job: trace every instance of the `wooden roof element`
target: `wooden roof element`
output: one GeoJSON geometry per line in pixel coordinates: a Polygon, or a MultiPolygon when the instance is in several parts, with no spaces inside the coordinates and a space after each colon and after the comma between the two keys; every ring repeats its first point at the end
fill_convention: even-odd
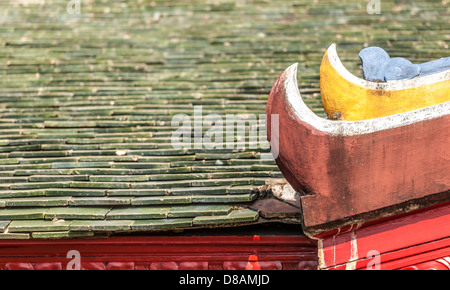
{"type": "Polygon", "coordinates": [[[428,107],[413,111],[381,118],[359,121],[338,121],[321,118],[314,114],[303,101],[297,85],[297,65],[292,65],[278,78],[271,92],[267,107],[268,118],[275,115],[279,115],[279,127],[268,127],[268,134],[271,144],[279,154],[276,161],[285,176],[294,189],[301,193],[302,215],[305,232],[312,236],[335,228],[383,217],[426,206],[430,200],[448,201],[450,197],[450,170],[448,145],[450,140],[450,102],[428,107]]]}
{"type": "MultiPolygon", "coordinates": [[[[331,118],[336,119],[352,121],[357,121],[384,117],[415,110],[426,107],[444,103],[450,101],[450,67],[445,70],[439,70],[435,73],[410,79],[390,81],[386,82],[374,82],[359,78],[349,72],[344,66],[338,56],[335,43],[328,48],[321,65],[320,77],[322,102],[327,113],[331,118]]],[[[384,65],[380,59],[379,66],[384,65]]]]}

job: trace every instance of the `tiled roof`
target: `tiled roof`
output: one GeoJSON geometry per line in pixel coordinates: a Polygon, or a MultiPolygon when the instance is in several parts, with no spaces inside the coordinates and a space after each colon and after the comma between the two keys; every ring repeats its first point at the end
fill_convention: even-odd
{"type": "Polygon", "coordinates": [[[385,48],[393,56],[404,56],[414,61],[422,62],[448,55],[449,11],[445,1],[419,1],[398,4],[383,0],[381,15],[368,15],[365,1],[251,1],[107,1],[80,1],[81,14],[68,14],[65,1],[1,0],[0,30],[0,238],[71,238],[118,233],[129,233],[249,224],[263,220],[262,215],[250,206],[255,200],[263,198],[256,188],[282,176],[273,160],[261,160],[261,154],[268,151],[260,143],[257,148],[208,150],[204,149],[174,149],[170,139],[177,127],[172,125],[173,116],[179,114],[194,115],[194,106],[202,106],[203,114],[237,114],[258,116],[264,113],[269,92],[277,76],[290,64],[300,61],[300,82],[302,93],[317,114],[324,116],[318,84],[319,65],[325,48],[337,41],[340,55],[349,69],[360,74],[357,53],[364,45],[377,45],[385,48]]]}

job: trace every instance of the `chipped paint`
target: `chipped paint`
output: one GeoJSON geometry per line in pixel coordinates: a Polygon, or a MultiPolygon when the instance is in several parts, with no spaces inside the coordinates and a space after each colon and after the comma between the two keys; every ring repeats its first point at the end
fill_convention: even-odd
{"type": "Polygon", "coordinates": [[[356,268],[356,263],[359,258],[358,255],[358,251],[357,236],[355,231],[352,231],[351,234],[351,242],[350,240],[351,250],[350,257],[349,261],[346,266],[346,270],[355,270],[356,268]]]}
{"type": "Polygon", "coordinates": [[[328,266],[326,266],[324,253],[323,246],[323,239],[318,239],[318,244],[317,242],[318,248],[318,255],[319,269],[324,269],[328,266]]]}

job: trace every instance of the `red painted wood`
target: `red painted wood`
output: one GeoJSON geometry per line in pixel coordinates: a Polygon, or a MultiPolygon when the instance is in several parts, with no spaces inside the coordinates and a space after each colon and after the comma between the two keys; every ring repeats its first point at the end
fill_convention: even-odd
{"type": "Polygon", "coordinates": [[[336,235],[323,238],[321,254],[323,258],[321,268],[327,268],[342,269],[351,267],[355,269],[365,269],[374,258],[368,254],[376,250],[380,255],[381,269],[396,269],[426,262],[435,259],[450,256],[450,202],[441,205],[393,218],[383,220],[378,223],[371,222],[366,225],[350,228],[349,232],[342,232],[336,235]]]}
{"type": "MultiPolygon", "coordinates": [[[[272,90],[267,104],[268,134],[271,144],[279,154],[276,161],[287,180],[297,191],[305,193],[301,198],[305,230],[307,234],[315,235],[321,232],[330,230],[338,222],[341,227],[353,217],[368,213],[377,214],[379,218],[386,216],[386,208],[392,208],[390,214],[395,213],[394,206],[450,190],[450,152],[448,146],[450,139],[450,114],[400,127],[359,135],[331,134],[320,130],[312,125],[312,117],[306,114],[299,117],[288,97],[297,98],[300,103],[302,97],[294,95],[297,88],[296,69],[292,66],[279,77],[272,90]],[[279,129],[276,133],[272,131],[270,119],[272,115],[279,115],[279,129]]],[[[342,123],[342,130],[344,133],[346,125],[342,123]]]]}
{"type": "Polygon", "coordinates": [[[400,270],[450,270],[450,257],[444,257],[444,258],[416,265],[403,268],[400,270]]]}
{"type": "Polygon", "coordinates": [[[67,252],[74,250],[80,252],[81,269],[98,270],[138,269],[145,270],[197,270],[239,268],[245,268],[251,255],[257,257],[262,269],[317,269],[317,247],[316,242],[303,236],[260,236],[256,239],[252,236],[241,237],[235,236],[217,236],[213,237],[146,237],[66,240],[16,240],[12,241],[4,240],[0,241],[0,269],[35,269],[39,268],[52,269],[65,269],[72,258],[67,258],[67,252]]]}
{"type": "MultiPolygon", "coordinates": [[[[389,253],[385,253],[381,254],[380,259],[379,270],[397,270],[421,264],[430,261],[438,260],[449,254],[450,244],[450,239],[445,239],[443,240],[437,241],[400,250],[389,253]]],[[[373,269],[373,265],[371,262],[375,261],[371,257],[357,261],[354,268],[357,270],[369,270],[373,269]]],[[[332,270],[348,270],[348,264],[343,264],[329,267],[325,269],[332,270]]]]}

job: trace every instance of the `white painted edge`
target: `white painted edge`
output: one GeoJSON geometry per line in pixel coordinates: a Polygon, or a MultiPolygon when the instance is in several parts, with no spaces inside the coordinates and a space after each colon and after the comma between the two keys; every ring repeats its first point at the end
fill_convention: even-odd
{"type": "Polygon", "coordinates": [[[357,232],[353,231],[351,233],[351,242],[350,240],[351,250],[349,260],[346,264],[346,270],[356,270],[356,264],[359,258],[358,250],[357,237],[356,233],[357,232]]]}
{"type": "Polygon", "coordinates": [[[325,269],[327,267],[325,261],[323,245],[323,240],[321,239],[319,239],[317,244],[318,246],[318,268],[321,269],[325,269]]]}
{"type": "Polygon", "coordinates": [[[351,73],[345,68],[338,55],[336,48],[336,44],[332,44],[328,49],[328,58],[331,64],[336,71],[343,77],[348,81],[355,84],[359,86],[365,87],[369,89],[378,90],[394,91],[415,88],[425,85],[428,85],[441,82],[450,80],[450,69],[445,71],[425,76],[419,76],[413,79],[407,80],[394,81],[384,82],[374,82],[365,80],[356,76],[351,73]]]}
{"type": "Polygon", "coordinates": [[[349,136],[367,134],[379,131],[396,128],[413,124],[418,122],[425,121],[441,117],[450,114],[450,101],[440,104],[412,111],[385,117],[367,120],[357,121],[338,121],[325,119],[318,116],[308,108],[302,99],[298,86],[297,79],[297,72],[298,64],[295,64],[286,69],[285,73],[284,83],[285,89],[284,96],[295,114],[299,119],[309,124],[318,130],[328,133],[332,135],[349,136]]]}

